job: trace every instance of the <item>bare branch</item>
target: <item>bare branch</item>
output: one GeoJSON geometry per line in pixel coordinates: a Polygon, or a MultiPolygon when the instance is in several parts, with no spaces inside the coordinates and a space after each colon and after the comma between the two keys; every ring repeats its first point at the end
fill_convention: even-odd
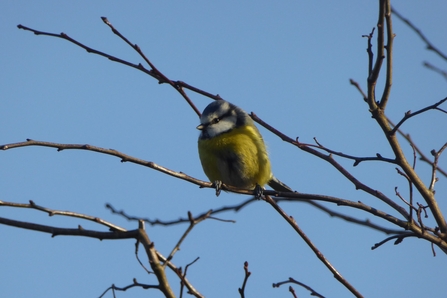
{"type": "Polygon", "coordinates": [[[131,288],[138,287],[144,289],[148,289],[152,288],[159,289],[161,288],[157,285],[151,285],[138,283],[136,279],[134,277],[133,282],[134,283],[124,287],[118,287],[113,284],[102,293],[99,297],[99,298],[104,297],[104,296],[107,292],[111,290],[114,291],[122,291],[124,292],[131,288]]]}
{"type": "Polygon", "coordinates": [[[288,277],[290,278],[286,281],[279,282],[277,283],[273,283],[273,287],[275,288],[279,288],[280,286],[284,284],[291,283],[299,285],[309,291],[311,296],[315,296],[317,297],[324,298],[324,296],[320,294],[313,289],[309,286],[296,280],[291,277],[288,277]]]}
{"type": "MultiPolygon", "coordinates": [[[[183,275],[181,268],[176,267],[172,262],[167,261],[167,260],[161,253],[157,252],[158,257],[162,262],[166,263],[169,268],[180,278],[182,286],[184,285],[188,289],[188,293],[198,298],[203,298],[204,296],[195,289],[191,283],[187,280],[186,275],[186,271],[183,275]]],[[[192,264],[199,259],[197,258],[195,259],[191,264],[192,264]]],[[[188,264],[187,267],[189,266],[188,264]]]]}
{"type": "Polygon", "coordinates": [[[2,224],[34,231],[44,232],[52,235],[52,237],[59,236],[80,236],[94,238],[101,240],[131,239],[137,239],[138,234],[138,230],[131,230],[123,232],[119,231],[105,232],[96,231],[92,230],[86,230],[80,226],[76,229],[65,228],[61,228],[50,226],[32,223],[21,221],[14,220],[0,217],[0,224],[2,224]]]}
{"type": "MultiPolygon", "coordinates": [[[[153,77],[159,81],[159,83],[166,83],[170,85],[181,94],[181,95],[188,103],[195,112],[200,116],[200,112],[195,106],[183,90],[183,88],[190,89],[190,85],[182,82],[175,82],[170,80],[156,68],[152,62],[147,58],[136,44],[133,44],[113,27],[106,17],[102,17],[103,22],[109,26],[116,35],[117,35],[135,50],[148,64],[151,68],[150,70],[146,69],[141,63],[138,64],[132,63],[109,54],[91,48],[72,38],[64,33],[57,34],[36,30],[19,24],[17,28],[32,32],[36,35],[40,35],[54,37],[64,39],[84,49],[89,53],[100,55],[114,62],[126,65],[141,71],[153,77]]],[[[199,93],[214,99],[221,97],[203,91],[199,93]]],[[[197,92],[201,90],[193,87],[192,91],[197,92]]]]}
{"type": "MultiPolygon", "coordinates": [[[[127,214],[122,210],[118,211],[110,204],[106,204],[106,208],[108,208],[113,214],[117,214],[122,216],[130,221],[135,221],[142,220],[151,225],[161,225],[166,226],[184,223],[190,222],[189,218],[180,218],[176,220],[167,221],[163,221],[158,219],[153,220],[146,218],[136,216],[132,216],[127,214]]],[[[232,209],[232,207],[224,207],[214,210],[210,210],[197,216],[199,218],[209,213],[211,214],[215,214],[232,209]]],[[[210,216],[207,218],[211,219],[224,222],[235,223],[235,220],[226,220],[210,216]]],[[[250,203],[256,200],[254,199],[250,199],[244,202],[244,206],[240,206],[239,209],[250,203]]],[[[234,210],[237,211],[239,210],[234,210]]]]}
{"type": "MultiPolygon", "coordinates": [[[[315,138],[314,139],[315,141],[318,146],[315,147],[323,150],[333,155],[339,156],[348,159],[354,160],[354,164],[353,165],[354,167],[360,164],[361,162],[366,161],[381,161],[396,164],[396,160],[395,159],[385,158],[380,155],[377,152],[376,157],[358,157],[350,155],[335,151],[324,146],[315,138]]],[[[314,147],[313,145],[307,144],[306,145],[310,147],[314,147]]]]}
{"type": "MultiPolygon", "coordinates": [[[[147,166],[167,174],[190,182],[203,187],[212,187],[212,183],[199,180],[186,175],[180,172],[176,172],[160,166],[154,163],[141,160],[124,154],[112,149],[108,149],[87,145],[61,144],[28,140],[27,142],[17,143],[0,146],[3,150],[27,146],[41,146],[58,148],[59,151],[65,149],[76,149],[89,150],[119,157],[124,161],[128,161],[147,166]]],[[[296,198],[318,200],[334,203],[343,206],[348,206],[360,209],[385,219],[404,228],[408,228],[407,223],[393,217],[386,213],[370,207],[364,204],[332,197],[315,195],[303,194],[295,192],[282,192],[265,190],[264,194],[280,197],[296,198]]],[[[318,156],[322,156],[326,160],[333,164],[349,177],[351,176],[348,172],[335,162],[330,156],[326,156],[293,140],[281,134],[287,140],[305,151],[309,151],[318,156]]],[[[397,206],[399,211],[408,219],[408,215],[404,209],[396,204],[379,192],[373,190],[362,184],[352,177],[353,180],[356,181],[358,188],[364,188],[377,197],[383,200],[392,202],[391,206],[397,206]]],[[[440,239],[428,233],[418,230],[418,227],[414,227],[416,233],[424,234],[423,238],[433,242],[440,246],[444,245],[440,239]]],[[[222,189],[240,194],[255,195],[255,191],[251,190],[245,190],[223,185],[222,189]]]]}
{"type": "Polygon", "coordinates": [[[155,248],[153,242],[150,241],[149,237],[145,231],[144,221],[139,221],[138,237],[138,241],[142,244],[145,249],[146,253],[148,257],[149,263],[153,271],[156,276],[159,283],[160,291],[167,297],[171,298],[175,298],[174,294],[167,279],[164,268],[162,265],[158,256],[158,253],[155,248]]]}
{"type": "Polygon", "coordinates": [[[384,16],[386,23],[387,41],[386,48],[387,52],[386,63],[386,76],[384,88],[380,102],[380,106],[382,110],[385,110],[389,97],[391,90],[392,83],[393,65],[393,43],[395,35],[392,28],[391,7],[390,0],[385,1],[385,7],[384,16]]]}
{"type": "Polygon", "coordinates": [[[435,184],[438,180],[438,178],[436,178],[437,167],[439,159],[439,158],[444,150],[447,148],[447,141],[441,148],[439,151],[432,150],[431,152],[434,157],[434,160],[432,164],[432,174],[431,181],[428,189],[434,193],[435,192],[434,187],[435,184]]]}
{"type": "Polygon", "coordinates": [[[106,221],[100,218],[83,214],[73,212],[69,211],[63,211],[55,210],[40,206],[35,204],[31,199],[28,204],[0,201],[0,207],[4,206],[7,207],[26,208],[33,209],[45,212],[50,216],[59,215],[73,217],[87,220],[98,223],[105,226],[110,228],[111,231],[115,231],[126,232],[126,229],[123,228],[106,221]]]}
{"type": "Polygon", "coordinates": [[[408,182],[409,182],[410,194],[410,202],[408,202],[402,197],[398,191],[397,192],[398,187],[395,187],[395,191],[396,195],[397,196],[407,205],[409,206],[409,210],[410,216],[409,221],[412,222],[413,222],[413,213],[414,209],[416,212],[416,208],[413,205],[413,192],[412,183],[406,175],[398,169],[397,168],[395,169],[399,172],[398,173],[407,178],[408,182]]]}
{"type": "MultiPolygon", "coordinates": [[[[374,56],[372,49],[372,43],[371,41],[373,37],[375,29],[375,27],[373,27],[371,32],[367,35],[362,35],[362,37],[366,37],[368,40],[367,51],[369,59],[368,60],[368,77],[371,76],[373,70],[373,66],[374,56]]],[[[365,94],[364,97],[365,102],[368,102],[368,98],[365,94]]]]}
{"type": "MultiPolygon", "coordinates": [[[[377,30],[378,34],[377,41],[377,55],[372,71],[369,71],[370,73],[367,80],[368,82],[368,96],[367,96],[369,108],[372,113],[377,110],[377,104],[375,91],[376,87],[377,80],[379,76],[383,61],[385,57],[384,52],[384,29],[385,25],[384,22],[386,6],[386,0],[379,0],[379,13],[377,25],[377,30]]],[[[368,53],[369,61],[373,60],[372,54],[372,50],[369,50],[368,53]]],[[[371,49],[370,44],[370,38],[368,41],[368,49],[371,49]]]]}
{"type": "MultiPolygon", "coordinates": [[[[121,158],[123,163],[125,161],[143,165],[169,175],[192,183],[204,187],[213,187],[212,183],[203,181],[192,177],[180,172],[176,172],[151,162],[142,160],[125,154],[112,149],[107,149],[90,145],[78,144],[64,144],[27,140],[29,141],[0,146],[0,149],[6,150],[26,146],[41,146],[55,148],[59,151],[67,149],[71,149],[86,150],[114,156],[121,158]]],[[[348,206],[361,209],[370,212],[374,210],[373,214],[377,216],[383,217],[388,220],[392,219],[395,224],[401,221],[392,217],[385,213],[372,208],[365,205],[354,202],[333,197],[325,196],[303,194],[296,192],[283,192],[264,190],[265,194],[276,197],[282,197],[307,199],[311,197],[312,200],[319,200],[338,204],[339,205],[348,206]]],[[[407,217],[406,211],[379,192],[371,189],[351,177],[356,181],[358,188],[364,188],[370,191],[370,193],[383,200],[392,202],[390,206],[397,206],[397,211],[403,212],[402,214],[407,217]]],[[[241,194],[252,195],[256,195],[256,191],[240,189],[230,186],[222,185],[222,189],[228,191],[241,194]]],[[[305,150],[315,151],[317,156],[323,156],[323,159],[328,159],[332,163],[337,165],[346,175],[351,176],[348,172],[332,159],[327,157],[311,148],[303,147],[305,150]]],[[[297,144],[302,147],[302,144],[292,141],[292,143],[297,144]]]]}
{"type": "Polygon", "coordinates": [[[367,102],[368,100],[367,96],[364,92],[360,86],[358,82],[352,79],[350,79],[350,84],[356,87],[356,89],[360,92],[362,96],[364,101],[367,102]]]}
{"type": "Polygon", "coordinates": [[[121,162],[129,162],[145,166],[150,168],[175,177],[180,179],[185,180],[202,187],[212,187],[212,183],[199,180],[180,172],[176,172],[167,168],[160,166],[153,162],[147,161],[130,156],[120,152],[113,149],[107,149],[99,147],[86,144],[66,144],[38,141],[27,139],[26,142],[13,143],[4,145],[0,145],[0,150],[7,150],[15,148],[30,146],[40,146],[53,148],[57,148],[58,151],[66,150],[70,149],[91,151],[109,155],[121,158],[121,162]]]}
{"type": "Polygon", "coordinates": [[[154,272],[150,272],[142,262],[140,259],[138,255],[139,249],[139,245],[140,243],[138,239],[135,244],[135,254],[136,258],[140,265],[146,272],[146,273],[151,274],[154,272]]]}
{"type": "Polygon", "coordinates": [[[394,244],[396,245],[401,243],[405,238],[412,237],[418,237],[415,233],[409,232],[408,232],[404,234],[391,236],[378,243],[374,244],[375,245],[371,247],[371,250],[373,250],[379,247],[387,242],[391,240],[396,239],[395,243],[394,244]]]}
{"type": "MultiPolygon", "coordinates": [[[[183,290],[185,285],[187,282],[187,281],[185,282],[187,272],[188,268],[201,258],[197,257],[195,260],[185,266],[185,270],[183,274],[182,273],[181,283],[180,294],[180,298],[182,298],[183,294],[183,290]]],[[[179,271],[181,271],[181,268],[179,268],[179,271]]]]}
{"type": "Polygon", "coordinates": [[[262,120],[256,115],[253,113],[251,113],[251,117],[258,123],[265,128],[278,136],[284,141],[296,146],[300,149],[318,157],[328,162],[333,166],[344,176],[355,185],[356,189],[360,189],[378,198],[397,211],[407,219],[409,215],[404,209],[382,193],[377,190],[374,190],[366,185],[362,183],[351,174],[332,158],[332,155],[326,155],[316,150],[305,144],[299,142],[287,136],[271,126],[262,120]]]}
{"type": "MultiPolygon", "coordinates": [[[[423,152],[418,148],[411,138],[409,134],[405,134],[400,128],[397,128],[396,131],[407,140],[411,147],[412,147],[414,155],[413,156],[413,164],[412,168],[415,169],[416,158],[415,153],[417,152],[419,155],[421,160],[433,166],[433,164],[431,160],[427,158],[423,152]]],[[[364,101],[368,101],[366,95],[358,83],[352,79],[350,79],[350,83],[360,92],[363,97],[364,101]]],[[[392,128],[394,128],[397,126],[387,117],[386,119],[392,128]]],[[[447,177],[447,172],[443,171],[441,168],[437,167],[437,171],[441,173],[443,175],[447,177]]]]}
{"type": "MultiPolygon", "coordinates": [[[[431,160],[424,154],[414,142],[409,134],[404,133],[401,129],[398,129],[397,131],[400,135],[404,137],[405,139],[419,155],[420,156],[419,159],[433,166],[433,164],[431,160]]],[[[438,167],[437,166],[437,171],[439,172],[446,177],[447,177],[447,172],[438,167]]],[[[388,117],[387,120],[393,128],[395,125],[388,117]]],[[[414,162],[413,164],[413,170],[414,168],[414,162]]]]}
{"type": "Polygon", "coordinates": [[[434,52],[438,55],[445,60],[447,60],[447,55],[442,52],[433,45],[422,32],[421,30],[416,27],[413,23],[404,17],[393,7],[392,9],[392,13],[411,28],[424,42],[426,45],[426,49],[434,52]]]}
{"type": "Polygon", "coordinates": [[[447,112],[437,107],[447,101],[447,97],[445,98],[434,104],[421,109],[415,112],[407,111],[404,116],[394,127],[389,133],[391,134],[389,135],[394,135],[401,125],[407,120],[417,115],[432,109],[441,111],[445,113],[447,113],[447,112]]]}
{"type": "Polygon", "coordinates": [[[270,196],[264,195],[265,201],[271,205],[289,224],[299,235],[306,243],[311,249],[319,260],[331,271],[336,279],[348,289],[351,293],[357,297],[363,297],[336,269],[324,256],[301,229],[293,218],[293,217],[286,214],[270,196]]]}
{"type": "Polygon", "coordinates": [[[424,67],[425,67],[431,70],[440,74],[441,75],[447,80],[447,71],[443,70],[442,69],[438,67],[433,65],[430,63],[426,61],[423,62],[424,67]]]}
{"type": "MultiPolygon", "coordinates": [[[[368,219],[362,220],[331,210],[316,202],[310,200],[306,200],[292,199],[294,201],[298,201],[310,204],[320,210],[328,214],[329,216],[342,219],[348,222],[352,223],[371,228],[371,229],[382,232],[386,234],[399,234],[404,232],[396,229],[389,229],[378,225],[373,223],[368,219]]],[[[275,202],[290,201],[290,199],[275,198],[275,202]]]]}
{"type": "Polygon", "coordinates": [[[250,275],[251,275],[251,272],[248,271],[248,263],[246,260],[244,263],[244,274],[245,272],[243,284],[241,288],[238,288],[238,291],[241,297],[241,298],[245,298],[245,290],[246,284],[250,275]]]}
{"type": "MultiPolygon", "coordinates": [[[[377,47],[378,55],[373,72],[368,78],[368,102],[371,114],[380,126],[386,137],[395,155],[397,163],[408,176],[421,195],[427,203],[445,240],[447,240],[447,223],[432,192],[428,189],[412,167],[408,162],[403,152],[398,140],[390,127],[388,120],[384,113],[384,110],[387,99],[387,85],[391,85],[391,70],[388,69],[385,89],[381,102],[378,106],[375,97],[375,88],[382,61],[379,59],[383,58],[384,40],[384,19],[387,20],[387,26],[388,44],[392,41],[393,36],[389,14],[391,10],[389,0],[380,0],[379,19],[377,27],[378,27],[377,47]]],[[[392,57],[388,57],[387,67],[391,67],[392,57]]],[[[388,56],[392,56],[392,52],[388,51],[388,56]]]]}
{"type": "MultiPolygon", "coordinates": [[[[177,243],[167,258],[167,261],[171,261],[174,255],[180,248],[180,246],[187,236],[197,224],[203,221],[208,218],[211,213],[211,211],[207,211],[209,212],[195,219],[192,215],[192,213],[188,211],[188,216],[190,223],[189,227],[187,229],[177,243]]],[[[166,262],[165,265],[163,266],[166,266],[166,262]]]]}
{"type": "Polygon", "coordinates": [[[292,294],[294,298],[298,298],[297,295],[296,295],[294,290],[292,286],[289,287],[289,292],[291,292],[291,294],[292,294]]]}
{"type": "Polygon", "coordinates": [[[125,37],[110,23],[106,17],[101,17],[104,23],[111,28],[112,32],[118,36],[134,49],[145,61],[150,67],[154,78],[158,79],[159,83],[167,83],[181,94],[181,95],[200,118],[201,113],[194,104],[184,91],[181,85],[177,84],[166,77],[163,73],[158,70],[155,66],[145,55],[137,44],[133,44],[125,37]]]}

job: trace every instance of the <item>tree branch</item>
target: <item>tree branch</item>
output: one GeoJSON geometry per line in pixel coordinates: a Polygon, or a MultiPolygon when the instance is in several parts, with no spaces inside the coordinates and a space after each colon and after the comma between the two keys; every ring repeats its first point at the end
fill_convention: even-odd
{"type": "Polygon", "coordinates": [[[244,274],[245,272],[243,284],[241,288],[238,288],[238,292],[239,292],[241,298],[245,298],[245,289],[249,276],[250,278],[251,273],[252,272],[248,271],[248,263],[246,260],[244,263],[244,274]]]}
{"type": "Polygon", "coordinates": [[[4,206],[7,207],[26,208],[33,209],[45,212],[50,216],[59,215],[73,217],[87,220],[95,222],[103,225],[110,228],[112,232],[113,231],[127,232],[125,231],[127,230],[123,228],[106,221],[100,218],[87,215],[73,212],[69,211],[61,211],[55,210],[40,206],[35,204],[31,199],[28,204],[0,201],[0,207],[4,206]]]}
{"type": "Polygon", "coordinates": [[[289,283],[293,283],[299,285],[309,291],[311,296],[315,296],[320,298],[324,298],[325,297],[314,290],[309,286],[296,280],[291,277],[288,277],[290,278],[286,281],[279,282],[277,283],[273,283],[273,287],[275,288],[279,288],[281,285],[289,283]]]}
{"type": "Polygon", "coordinates": [[[80,236],[93,238],[101,240],[131,239],[136,239],[138,235],[138,230],[131,230],[123,232],[121,231],[103,232],[91,230],[87,230],[79,226],[77,229],[63,228],[56,227],[32,223],[21,221],[14,220],[0,217],[0,224],[2,224],[19,228],[51,234],[52,237],[61,236],[80,236]]]}
{"type": "MultiPolygon", "coordinates": [[[[375,102],[375,87],[382,62],[379,57],[383,57],[384,39],[384,19],[387,18],[388,43],[393,37],[391,22],[388,15],[391,9],[389,0],[380,0],[378,28],[379,33],[377,38],[378,50],[378,57],[372,74],[368,79],[368,103],[372,116],[378,123],[385,135],[396,157],[396,161],[416,187],[421,195],[427,203],[440,229],[442,238],[447,242],[447,223],[438,205],[433,193],[427,188],[407,160],[394,133],[393,133],[387,118],[384,113],[385,103],[386,100],[383,96],[381,102],[378,107],[375,102]]],[[[388,56],[389,62],[386,66],[391,67],[392,52],[388,51],[388,56]]],[[[391,78],[387,77],[386,84],[391,84],[391,78]]],[[[383,95],[390,94],[385,90],[383,95]]],[[[391,70],[388,69],[388,74],[391,74],[391,70]]]]}
{"type": "Polygon", "coordinates": [[[437,107],[447,101],[447,97],[443,99],[434,104],[421,109],[415,112],[407,111],[404,116],[394,127],[394,128],[388,133],[392,135],[396,133],[396,132],[405,121],[415,116],[432,109],[437,110],[439,110],[447,114],[447,111],[445,111],[437,107]]]}
{"type": "Polygon", "coordinates": [[[270,196],[264,195],[265,201],[271,205],[289,224],[299,235],[306,243],[311,249],[319,260],[331,271],[336,279],[348,289],[351,293],[357,297],[363,297],[336,269],[324,256],[301,229],[296,222],[293,217],[286,214],[270,196]]]}
{"type": "Polygon", "coordinates": [[[127,286],[123,287],[118,287],[113,284],[102,293],[99,297],[100,298],[104,297],[104,296],[107,292],[111,290],[113,292],[114,298],[115,296],[114,290],[115,291],[122,291],[124,292],[131,288],[138,287],[144,289],[148,289],[152,288],[159,289],[161,288],[157,285],[153,285],[143,284],[139,283],[136,279],[133,279],[133,283],[127,286]]]}
{"type": "Polygon", "coordinates": [[[157,278],[159,283],[160,289],[167,298],[175,298],[175,295],[172,290],[167,279],[164,268],[165,268],[161,263],[158,256],[158,252],[155,249],[153,242],[151,242],[145,230],[144,222],[139,220],[138,239],[145,249],[148,257],[149,263],[157,278]]]}
{"type": "Polygon", "coordinates": [[[428,39],[422,32],[421,30],[416,27],[413,23],[404,17],[393,7],[392,9],[392,13],[407,25],[423,40],[426,45],[426,49],[434,52],[443,59],[447,61],[447,55],[442,52],[431,43],[428,39]]]}
{"type": "Polygon", "coordinates": [[[332,158],[332,155],[325,155],[318,151],[311,148],[307,145],[299,142],[291,138],[280,132],[262,120],[256,115],[253,113],[251,113],[251,117],[258,123],[265,128],[278,136],[284,141],[296,146],[297,147],[302,150],[318,157],[328,162],[340,172],[344,176],[355,185],[356,189],[360,189],[373,196],[378,198],[397,211],[406,218],[410,217],[409,216],[405,209],[404,209],[382,193],[377,190],[374,190],[366,185],[362,183],[351,174],[332,158]]]}

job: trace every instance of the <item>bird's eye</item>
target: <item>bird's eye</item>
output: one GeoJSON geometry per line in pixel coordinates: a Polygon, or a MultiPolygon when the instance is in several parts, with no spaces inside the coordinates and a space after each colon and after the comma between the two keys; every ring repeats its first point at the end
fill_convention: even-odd
{"type": "Polygon", "coordinates": [[[219,122],[220,120],[220,118],[214,118],[211,122],[211,124],[215,124],[219,122]]]}

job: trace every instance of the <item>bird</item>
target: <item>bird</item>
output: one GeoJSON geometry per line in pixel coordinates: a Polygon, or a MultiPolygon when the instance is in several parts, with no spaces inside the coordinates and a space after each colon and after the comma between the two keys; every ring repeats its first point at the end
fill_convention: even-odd
{"type": "Polygon", "coordinates": [[[222,99],[211,102],[203,111],[200,118],[200,123],[196,128],[201,131],[198,140],[198,151],[203,170],[210,182],[214,183],[216,190],[216,195],[220,195],[220,188],[222,183],[238,188],[255,190],[259,197],[263,190],[263,186],[267,184],[275,190],[287,192],[292,192],[292,189],[273,176],[271,169],[271,165],[267,149],[261,134],[250,116],[242,108],[222,99]]]}

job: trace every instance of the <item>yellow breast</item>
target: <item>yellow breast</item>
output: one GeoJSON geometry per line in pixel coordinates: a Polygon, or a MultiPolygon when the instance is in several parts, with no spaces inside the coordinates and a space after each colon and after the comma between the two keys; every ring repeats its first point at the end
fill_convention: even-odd
{"type": "Polygon", "coordinates": [[[245,126],[233,129],[229,132],[223,133],[210,139],[199,139],[198,146],[200,159],[205,173],[211,182],[218,180],[226,184],[242,188],[252,189],[257,185],[263,186],[272,178],[270,163],[264,142],[256,127],[245,126]]]}

